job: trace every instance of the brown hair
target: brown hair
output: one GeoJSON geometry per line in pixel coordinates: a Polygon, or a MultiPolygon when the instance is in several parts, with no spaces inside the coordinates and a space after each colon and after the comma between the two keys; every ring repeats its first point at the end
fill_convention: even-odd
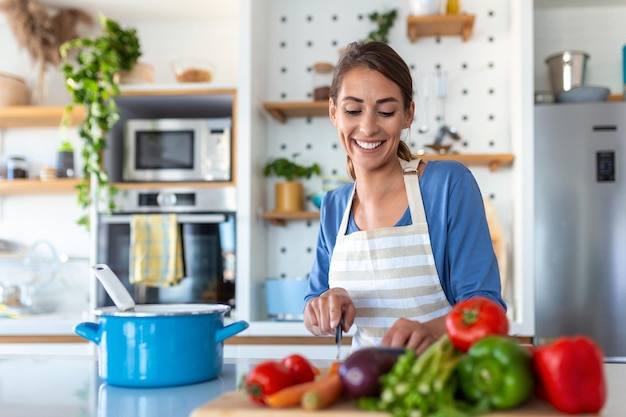
{"type": "MultiPolygon", "coordinates": [[[[352,42],[343,53],[334,69],[333,78],[330,90],[330,97],[336,105],[338,91],[342,84],[344,75],[351,70],[360,67],[365,67],[378,72],[398,85],[402,94],[404,109],[408,110],[413,99],[413,82],[409,67],[396,51],[385,43],[376,41],[352,42]]],[[[407,161],[416,158],[411,152],[409,147],[404,141],[400,141],[397,151],[397,156],[407,161]]],[[[352,179],[356,179],[352,162],[348,156],[347,161],[347,170],[352,179]]]]}

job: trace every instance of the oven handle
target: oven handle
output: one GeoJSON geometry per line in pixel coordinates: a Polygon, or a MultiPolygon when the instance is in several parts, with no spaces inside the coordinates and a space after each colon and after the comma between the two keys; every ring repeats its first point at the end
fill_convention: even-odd
{"type": "MultiPolygon", "coordinates": [[[[178,214],[177,219],[178,223],[221,223],[226,221],[226,216],[222,214],[178,214]]],[[[112,215],[110,216],[102,216],[101,221],[107,224],[131,224],[132,215],[112,215]]]]}

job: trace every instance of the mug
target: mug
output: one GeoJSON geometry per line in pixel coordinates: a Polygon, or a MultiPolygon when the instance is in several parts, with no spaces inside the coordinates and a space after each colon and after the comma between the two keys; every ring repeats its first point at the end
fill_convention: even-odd
{"type": "Polygon", "coordinates": [[[441,0],[409,0],[410,11],[411,15],[436,15],[441,13],[441,0]]]}

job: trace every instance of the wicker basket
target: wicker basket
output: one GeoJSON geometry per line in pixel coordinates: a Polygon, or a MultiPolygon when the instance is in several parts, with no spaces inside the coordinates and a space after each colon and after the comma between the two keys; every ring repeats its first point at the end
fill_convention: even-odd
{"type": "Polygon", "coordinates": [[[25,81],[23,78],[11,74],[0,72],[0,107],[18,105],[24,105],[28,104],[28,92],[25,81]]]}

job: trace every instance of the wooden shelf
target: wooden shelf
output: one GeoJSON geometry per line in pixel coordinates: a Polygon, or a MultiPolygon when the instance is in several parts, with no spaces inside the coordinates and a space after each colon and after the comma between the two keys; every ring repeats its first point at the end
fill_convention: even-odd
{"type": "Polygon", "coordinates": [[[468,40],[472,33],[475,19],[475,15],[469,14],[460,14],[458,15],[437,15],[415,16],[409,15],[407,18],[407,33],[411,42],[415,43],[419,37],[434,36],[460,36],[464,42],[468,40]]]}
{"type": "MultiPolygon", "coordinates": [[[[491,171],[495,171],[501,167],[511,165],[514,160],[514,154],[425,154],[420,156],[425,160],[456,160],[468,166],[488,166],[491,171]]],[[[271,211],[263,213],[263,218],[269,220],[270,224],[281,226],[285,226],[288,221],[301,220],[318,220],[320,215],[319,211],[282,212],[271,211]]]]}
{"type": "Polygon", "coordinates": [[[511,165],[514,160],[514,154],[424,154],[420,156],[425,160],[456,160],[468,166],[488,166],[491,171],[493,172],[497,170],[501,167],[511,165]]]}
{"type": "Polygon", "coordinates": [[[321,217],[319,211],[310,211],[288,212],[282,212],[271,211],[263,213],[263,218],[269,220],[270,223],[279,226],[285,226],[287,221],[300,220],[317,220],[321,217]]]}
{"type": "Polygon", "coordinates": [[[328,101],[324,100],[322,101],[296,102],[265,102],[263,106],[268,113],[278,121],[283,124],[285,124],[288,118],[299,117],[319,117],[328,116],[328,101]]]}
{"type": "Polygon", "coordinates": [[[41,194],[56,194],[73,193],[77,192],[76,187],[81,180],[74,178],[64,178],[62,179],[44,180],[46,181],[27,179],[5,180],[0,180],[0,195],[18,195],[41,194]]]}
{"type": "MultiPolygon", "coordinates": [[[[32,128],[55,127],[59,127],[65,106],[9,106],[7,107],[0,107],[0,129],[13,128],[32,128]]],[[[74,107],[72,114],[71,126],[77,126],[84,118],[84,110],[80,107],[74,107]]]]}
{"type": "MultiPolygon", "coordinates": [[[[59,127],[65,106],[33,106],[14,106],[0,107],[0,129],[13,128],[32,128],[59,127]]],[[[132,97],[143,96],[147,97],[162,96],[189,96],[216,95],[233,96],[236,92],[235,87],[201,83],[193,84],[160,85],[142,85],[122,86],[121,97],[132,97]]],[[[81,106],[77,105],[73,108],[71,126],[75,126],[84,120],[85,114],[81,106]]]]}

